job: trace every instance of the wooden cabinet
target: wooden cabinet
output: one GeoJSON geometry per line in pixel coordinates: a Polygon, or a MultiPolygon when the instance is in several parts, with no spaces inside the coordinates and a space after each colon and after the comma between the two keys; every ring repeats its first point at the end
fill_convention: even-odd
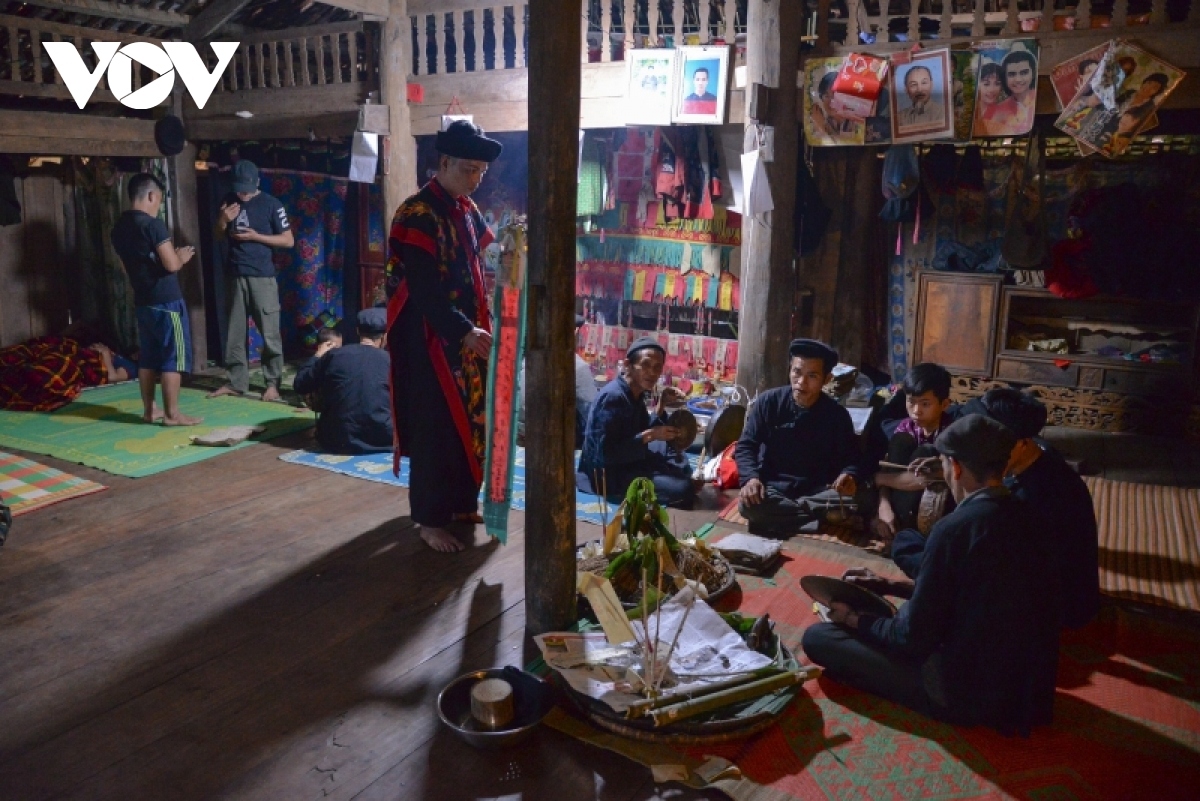
{"type": "Polygon", "coordinates": [[[1028,388],[1047,405],[1052,423],[1109,431],[1138,430],[1177,433],[1189,414],[1200,382],[1200,303],[1143,301],[1125,298],[1097,297],[1079,300],[1061,299],[1046,290],[1004,285],[1002,276],[920,271],[917,276],[917,319],[912,351],[913,363],[932,361],[944,365],[956,377],[952,397],[961,402],[999,384],[1028,388]]]}
{"type": "Polygon", "coordinates": [[[917,320],[913,346],[913,363],[935,362],[944,366],[953,373],[984,377],[992,373],[995,351],[996,323],[1002,288],[1003,276],[921,271],[917,274],[918,294],[917,320]]]}

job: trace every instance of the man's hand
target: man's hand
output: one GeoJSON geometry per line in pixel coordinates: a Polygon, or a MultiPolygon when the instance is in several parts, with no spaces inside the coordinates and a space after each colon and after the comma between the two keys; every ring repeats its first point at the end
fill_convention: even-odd
{"type": "Polygon", "coordinates": [[[263,235],[252,229],[246,228],[241,229],[236,229],[230,232],[228,236],[231,240],[239,242],[259,242],[263,241],[263,235]]]}
{"type": "Polygon", "coordinates": [[[835,601],[830,604],[828,616],[831,622],[845,626],[851,629],[857,629],[859,621],[859,617],[849,605],[835,601]]]}
{"type": "Polygon", "coordinates": [[[846,570],[842,577],[844,581],[863,588],[880,595],[889,594],[893,582],[876,574],[868,568],[851,568],[846,570]]]}
{"type": "Polygon", "coordinates": [[[240,204],[235,202],[230,204],[224,204],[220,206],[220,213],[226,224],[231,223],[236,219],[240,212],[240,204]]]}
{"type": "Polygon", "coordinates": [[[889,500],[881,497],[877,511],[877,516],[871,523],[872,530],[877,536],[886,541],[891,541],[894,537],[896,530],[896,517],[889,500]]]}
{"type": "Polygon", "coordinates": [[[658,414],[662,414],[666,407],[671,406],[677,406],[686,402],[686,398],[682,391],[673,386],[667,386],[663,390],[659,398],[657,409],[658,414]]]}
{"type": "Polygon", "coordinates": [[[475,328],[463,338],[463,343],[465,347],[479,357],[485,360],[489,358],[492,344],[492,335],[485,330],[479,328],[475,328]]]}
{"type": "Polygon", "coordinates": [[[677,428],[672,426],[657,426],[641,432],[640,436],[644,444],[648,444],[653,441],[671,441],[678,437],[681,431],[677,428]]]}
{"type": "Polygon", "coordinates": [[[191,260],[195,254],[195,248],[192,246],[183,246],[181,247],[176,247],[175,252],[181,264],[185,264],[191,260]]]}
{"type": "Polygon", "coordinates": [[[739,495],[741,502],[749,506],[757,505],[763,502],[765,498],[765,488],[762,482],[756,478],[751,478],[741,489],[739,495]]]}
{"type": "Polygon", "coordinates": [[[315,352],[315,358],[320,358],[334,348],[334,344],[329,341],[324,341],[319,343],[315,352]]]}
{"type": "Polygon", "coordinates": [[[831,487],[841,495],[846,496],[854,496],[857,492],[857,486],[854,477],[846,473],[842,473],[833,483],[831,487]]]}
{"type": "Polygon", "coordinates": [[[876,485],[900,491],[910,491],[921,492],[931,484],[927,475],[915,473],[910,470],[902,472],[881,472],[876,474],[876,485]]]}

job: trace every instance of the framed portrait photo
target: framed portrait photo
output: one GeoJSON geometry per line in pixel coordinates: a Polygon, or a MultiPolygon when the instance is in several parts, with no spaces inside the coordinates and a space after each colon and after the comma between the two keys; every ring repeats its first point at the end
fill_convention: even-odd
{"type": "Polygon", "coordinates": [[[955,132],[953,98],[951,87],[952,70],[949,47],[915,53],[907,64],[893,65],[889,82],[891,110],[892,140],[896,144],[953,137],[955,132]]]}
{"type": "Polygon", "coordinates": [[[627,52],[627,80],[625,121],[626,125],[670,125],[677,75],[677,51],[673,49],[635,49],[627,52]]]}
{"type": "Polygon", "coordinates": [[[672,110],[672,122],[699,124],[723,124],[725,120],[727,93],[729,74],[729,46],[687,46],[678,48],[676,85],[672,110]]]}
{"type": "Polygon", "coordinates": [[[987,42],[975,48],[980,58],[977,76],[977,96],[974,114],[973,136],[977,138],[999,136],[1023,136],[1032,130],[1036,107],[1039,48],[1036,40],[1025,39],[987,42]]]}

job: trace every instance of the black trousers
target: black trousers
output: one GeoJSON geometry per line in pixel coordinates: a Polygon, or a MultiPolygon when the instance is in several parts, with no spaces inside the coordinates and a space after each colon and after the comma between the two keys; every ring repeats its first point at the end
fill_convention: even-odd
{"type": "Polygon", "coordinates": [[[847,514],[856,512],[857,504],[854,499],[841,497],[835,490],[825,490],[814,494],[793,499],[774,488],[766,486],[764,500],[752,506],[743,502],[739,504],[739,512],[754,528],[765,533],[788,534],[797,532],[804,526],[815,521],[824,520],[827,514],[834,509],[844,509],[847,514]]]}
{"type": "Polygon", "coordinates": [[[926,716],[944,719],[946,715],[945,702],[934,660],[916,661],[865,643],[844,627],[830,623],[818,623],[808,627],[802,637],[802,648],[811,661],[821,666],[831,679],[909,708],[926,716]]]}

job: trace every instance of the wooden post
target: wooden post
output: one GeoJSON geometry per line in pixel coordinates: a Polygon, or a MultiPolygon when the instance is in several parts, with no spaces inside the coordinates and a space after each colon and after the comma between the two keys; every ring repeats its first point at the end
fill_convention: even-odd
{"type": "Polygon", "coordinates": [[[389,16],[382,24],[382,51],[380,63],[381,102],[389,107],[388,173],[383,177],[385,228],[390,226],[391,216],[402,201],[415,192],[418,186],[416,171],[416,144],[411,132],[411,117],[407,99],[407,78],[412,64],[411,43],[411,23],[407,8],[407,0],[389,0],[389,16]]]}
{"type": "Polygon", "coordinates": [[[763,133],[773,144],[773,160],[765,164],[774,204],[773,212],[742,218],[742,282],[739,336],[738,381],[753,394],[788,382],[788,347],[791,337],[791,317],[795,286],[794,245],[795,176],[799,146],[796,75],[799,67],[799,43],[803,25],[802,4],[788,0],[749,0],[747,33],[746,150],[758,145],[757,123],[749,118],[754,83],[772,87],[769,105],[772,127],[764,126],[763,133]]]}
{"type": "Polygon", "coordinates": [[[527,419],[539,421],[526,431],[526,631],[529,636],[564,628],[575,620],[575,593],[574,377],[575,227],[581,86],[581,64],[576,36],[583,13],[581,0],[531,0],[529,17],[528,74],[529,107],[537,111],[530,115],[528,154],[529,285],[527,344],[527,419]]]}
{"type": "MultiPolygon", "coordinates": [[[[197,151],[195,145],[188,142],[179,154],[169,159],[168,182],[171,199],[169,212],[174,246],[190,245],[196,248],[195,256],[184,267],[179,276],[179,282],[188,309],[193,351],[193,363],[196,370],[203,369],[208,363],[204,282],[200,248],[201,236],[198,209],[198,192],[195,165],[197,151]]],[[[183,94],[181,84],[177,82],[173,91],[172,110],[175,115],[182,117],[183,107],[183,94]]]]}

